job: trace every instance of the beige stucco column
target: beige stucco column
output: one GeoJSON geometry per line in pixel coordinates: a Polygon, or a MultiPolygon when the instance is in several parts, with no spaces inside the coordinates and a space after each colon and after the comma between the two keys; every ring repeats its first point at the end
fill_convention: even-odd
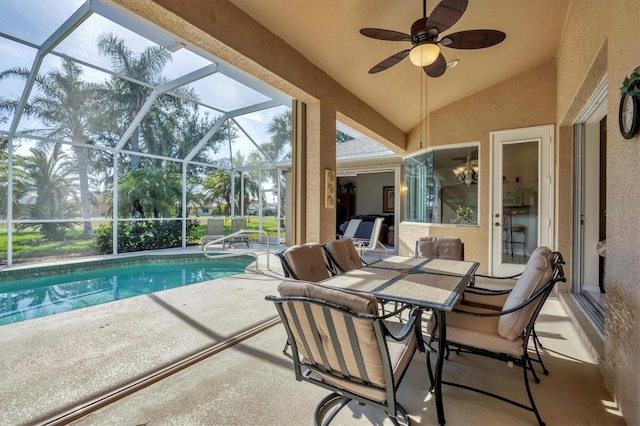
{"type": "Polygon", "coordinates": [[[306,112],[307,129],[306,144],[306,242],[313,242],[322,243],[335,239],[336,215],[335,207],[331,208],[325,208],[325,169],[336,171],[336,110],[325,103],[316,102],[307,105],[306,112]]]}

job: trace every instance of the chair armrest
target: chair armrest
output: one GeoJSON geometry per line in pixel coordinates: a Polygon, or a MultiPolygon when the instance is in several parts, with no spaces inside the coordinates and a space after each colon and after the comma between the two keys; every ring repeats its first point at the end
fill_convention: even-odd
{"type": "MultiPolygon", "coordinates": [[[[399,314],[408,309],[411,309],[415,306],[405,304],[401,304],[401,307],[387,314],[380,316],[381,319],[386,319],[398,316],[399,314]]],[[[388,303],[392,303],[393,301],[388,300],[377,297],[378,301],[383,305],[387,304],[388,303]]],[[[395,302],[398,303],[400,302],[395,302]]]]}
{"type": "Polygon", "coordinates": [[[514,307],[506,310],[499,311],[488,313],[483,313],[471,312],[456,308],[452,309],[452,312],[455,312],[459,314],[476,316],[481,317],[493,317],[505,315],[519,310],[523,308],[533,302],[540,297],[546,292],[550,291],[550,289],[558,282],[566,282],[566,278],[562,277],[553,279],[543,286],[535,293],[526,300],[514,307]]]}
{"type": "Polygon", "coordinates": [[[478,274],[474,274],[475,277],[477,277],[493,279],[499,280],[504,279],[514,279],[520,277],[522,273],[520,273],[510,276],[494,276],[478,274]]]}
{"type": "Polygon", "coordinates": [[[468,287],[464,289],[464,293],[478,294],[484,296],[496,296],[501,295],[508,294],[513,290],[511,289],[500,290],[494,289],[490,289],[479,287],[468,287]]]}
{"type": "Polygon", "coordinates": [[[421,321],[422,310],[417,308],[412,311],[409,319],[402,329],[398,335],[393,334],[385,327],[385,333],[393,339],[397,341],[401,341],[407,338],[411,332],[417,332],[416,327],[421,321]]]}

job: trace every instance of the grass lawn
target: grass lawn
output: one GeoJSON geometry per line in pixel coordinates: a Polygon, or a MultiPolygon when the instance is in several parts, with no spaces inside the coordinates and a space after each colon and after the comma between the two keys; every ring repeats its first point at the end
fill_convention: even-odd
{"type": "MultiPolygon", "coordinates": [[[[271,217],[263,216],[263,230],[267,232],[271,238],[277,236],[278,223],[275,217],[271,217]]],[[[194,233],[198,240],[205,234],[206,228],[207,217],[199,217],[200,224],[194,233]]],[[[247,230],[259,230],[259,218],[256,216],[246,216],[247,220],[247,230]]],[[[225,217],[224,219],[225,234],[229,234],[231,226],[231,218],[225,217]]],[[[260,235],[255,232],[256,239],[260,235]]]]}
{"type": "MultiPolygon", "coordinates": [[[[46,241],[42,233],[31,229],[25,231],[13,233],[13,259],[18,262],[35,261],[50,257],[74,257],[98,254],[98,250],[93,238],[84,240],[82,232],[83,227],[80,223],[73,231],[68,231],[64,241],[46,241]]],[[[207,217],[193,218],[199,220],[200,224],[188,237],[189,244],[199,244],[201,239],[205,232],[207,217]]],[[[6,225],[0,225],[0,263],[6,263],[7,253],[7,230],[6,225]]],[[[277,236],[277,222],[274,217],[263,217],[263,229],[272,237],[277,236]]],[[[259,218],[252,216],[247,216],[247,230],[259,229],[259,218]]],[[[225,233],[230,234],[231,219],[225,217],[225,233]]],[[[260,235],[256,233],[250,236],[256,241],[260,235]]],[[[100,224],[93,222],[93,229],[97,229],[100,224]]]]}
{"type": "MultiPolygon", "coordinates": [[[[45,241],[42,232],[32,231],[13,233],[13,244],[12,246],[14,259],[36,259],[54,256],[58,257],[90,255],[98,253],[97,248],[93,239],[83,239],[82,234],[82,228],[67,233],[67,238],[63,241],[45,241]]],[[[0,234],[0,253],[7,254],[7,235],[5,227],[0,234]]]]}

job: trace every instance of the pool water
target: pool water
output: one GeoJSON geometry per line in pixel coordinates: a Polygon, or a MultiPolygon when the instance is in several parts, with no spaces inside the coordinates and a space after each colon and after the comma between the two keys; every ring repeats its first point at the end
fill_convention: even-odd
{"type": "Polygon", "coordinates": [[[0,283],[0,326],[27,320],[141,295],[215,279],[244,272],[250,260],[226,260],[182,261],[145,262],[100,268],[43,277],[14,280],[10,282],[0,283]]]}

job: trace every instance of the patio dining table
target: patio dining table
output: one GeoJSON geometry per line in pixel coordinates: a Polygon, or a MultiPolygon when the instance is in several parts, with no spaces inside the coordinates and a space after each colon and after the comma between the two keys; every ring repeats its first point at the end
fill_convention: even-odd
{"type": "Polygon", "coordinates": [[[431,309],[438,319],[439,341],[434,388],[438,421],[442,425],[446,424],[441,389],[446,337],[446,312],[451,311],[464,290],[469,284],[479,265],[477,262],[447,260],[439,259],[393,256],[372,264],[323,281],[323,285],[355,291],[369,293],[387,301],[404,303],[427,309],[431,309]]]}

